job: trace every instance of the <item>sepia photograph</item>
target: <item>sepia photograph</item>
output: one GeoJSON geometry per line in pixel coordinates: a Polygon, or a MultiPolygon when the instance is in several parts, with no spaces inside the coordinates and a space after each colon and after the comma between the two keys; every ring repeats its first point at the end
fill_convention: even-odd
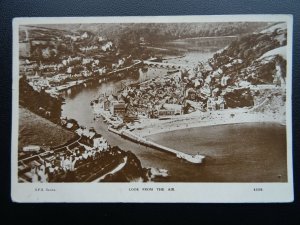
{"type": "MultiPolygon", "coordinates": [[[[190,184],[197,189],[209,184],[216,188],[226,184],[254,184],[250,191],[262,192],[264,188],[258,184],[280,186],[285,185],[288,196],[292,193],[291,130],[291,72],[292,18],[284,15],[261,16],[248,14],[249,16],[139,17],[53,18],[18,18],[14,20],[13,116],[12,159],[12,181],[21,196],[21,186],[35,185],[35,192],[54,192],[59,190],[60,185],[78,185],[92,182],[93,188],[122,187],[126,185],[127,193],[138,193],[133,201],[150,198],[154,194],[139,198],[143,193],[163,191],[166,199],[178,190],[190,184]]],[[[188,201],[184,197],[178,197],[176,201],[188,201]]],[[[286,201],[291,198],[285,196],[286,201]]]]}

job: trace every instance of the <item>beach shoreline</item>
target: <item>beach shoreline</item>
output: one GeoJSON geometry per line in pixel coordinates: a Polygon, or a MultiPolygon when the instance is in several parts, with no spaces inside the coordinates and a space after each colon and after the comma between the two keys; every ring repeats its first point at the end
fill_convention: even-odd
{"type": "Polygon", "coordinates": [[[140,124],[134,126],[133,133],[141,137],[145,137],[150,136],[156,134],[192,128],[213,126],[220,125],[238,124],[247,123],[276,123],[286,126],[284,116],[278,113],[273,115],[269,113],[265,114],[260,112],[252,112],[248,109],[238,108],[240,109],[228,109],[223,111],[201,112],[196,112],[192,114],[177,116],[170,118],[169,120],[147,119],[142,120],[140,124]]]}

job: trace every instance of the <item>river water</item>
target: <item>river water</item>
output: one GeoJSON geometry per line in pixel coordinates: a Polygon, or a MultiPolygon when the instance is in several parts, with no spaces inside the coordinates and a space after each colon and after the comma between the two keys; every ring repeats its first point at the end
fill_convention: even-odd
{"type": "MultiPolygon", "coordinates": [[[[286,149],[286,138],[285,127],[277,124],[263,123],[224,125],[200,128],[195,128],[183,130],[168,132],[147,137],[163,145],[177,149],[187,153],[196,154],[198,152],[206,156],[204,164],[192,164],[177,158],[173,155],[140,145],[124,139],[108,131],[107,126],[101,119],[95,119],[90,103],[101,94],[107,94],[114,93],[121,89],[122,81],[110,81],[105,83],[91,86],[65,94],[65,103],[62,107],[62,116],[65,117],[76,119],[80,125],[88,127],[94,127],[96,131],[103,135],[111,145],[117,145],[125,150],[129,150],[136,154],[141,161],[144,167],[154,167],[168,169],[170,177],[158,179],[155,181],[170,182],[287,182],[286,149]]],[[[189,39],[187,40],[180,40],[166,44],[167,47],[171,46],[180,49],[187,47],[182,58],[168,60],[169,62],[182,64],[185,63],[196,63],[200,61],[204,61],[211,57],[219,49],[226,46],[230,41],[222,39],[213,39],[210,43],[208,39],[198,41],[189,39]],[[201,48],[204,44],[205,42],[205,47],[201,48]]],[[[147,72],[139,71],[139,76],[134,78],[128,78],[122,80],[128,82],[135,81],[143,81],[158,76],[166,75],[167,69],[156,69],[150,68],[147,72]]]]}

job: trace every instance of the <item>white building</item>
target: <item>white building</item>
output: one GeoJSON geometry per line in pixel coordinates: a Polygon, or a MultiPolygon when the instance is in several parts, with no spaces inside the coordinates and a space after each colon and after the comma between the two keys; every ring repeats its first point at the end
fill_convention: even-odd
{"type": "Polygon", "coordinates": [[[82,61],[83,66],[84,65],[89,63],[93,61],[93,58],[83,58],[82,61]]]}
{"type": "Polygon", "coordinates": [[[40,151],[41,147],[40,149],[40,146],[34,145],[30,145],[23,147],[23,151],[26,152],[36,152],[40,151]]]}
{"type": "Polygon", "coordinates": [[[167,110],[174,110],[174,114],[181,114],[182,112],[182,105],[176,104],[166,104],[166,103],[162,106],[167,110]]]}
{"type": "Polygon", "coordinates": [[[88,35],[86,31],[85,33],[81,35],[81,39],[85,39],[88,38],[88,35]]]}
{"type": "Polygon", "coordinates": [[[109,146],[108,145],[107,140],[105,139],[100,135],[98,136],[93,139],[93,147],[99,149],[100,151],[107,150],[109,146]]]}
{"type": "Polygon", "coordinates": [[[224,75],[221,79],[221,85],[222,87],[227,86],[228,82],[228,81],[230,78],[227,74],[225,77],[224,75]]]}

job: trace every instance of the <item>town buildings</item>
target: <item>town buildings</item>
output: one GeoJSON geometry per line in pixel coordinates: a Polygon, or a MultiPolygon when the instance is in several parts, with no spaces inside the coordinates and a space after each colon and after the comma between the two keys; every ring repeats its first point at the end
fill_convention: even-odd
{"type": "Polygon", "coordinates": [[[23,147],[23,152],[19,153],[20,156],[23,155],[23,157],[19,157],[18,166],[19,182],[37,182],[42,183],[55,181],[59,177],[63,177],[65,173],[77,171],[75,170],[81,166],[100,157],[100,153],[109,151],[110,147],[107,140],[93,130],[80,127],[76,131],[78,137],[61,146],[54,147],[36,146],[31,145],[23,147]],[[20,153],[25,153],[25,155],[20,153]]]}

